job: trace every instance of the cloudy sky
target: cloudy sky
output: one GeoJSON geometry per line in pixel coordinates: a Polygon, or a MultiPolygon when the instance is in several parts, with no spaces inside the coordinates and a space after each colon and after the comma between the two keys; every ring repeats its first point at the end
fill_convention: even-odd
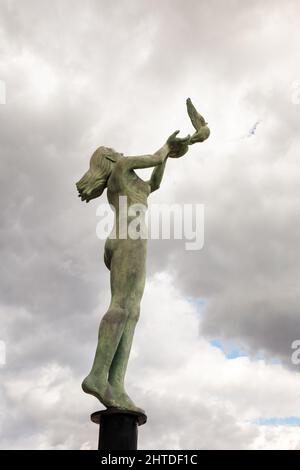
{"type": "Polygon", "coordinates": [[[150,203],[195,203],[205,205],[205,244],[201,251],[185,251],[184,241],[149,241],[148,277],[127,377],[127,387],[134,400],[148,412],[148,423],[139,430],[140,449],[299,449],[300,421],[300,365],[291,364],[292,342],[300,338],[300,259],[298,247],[300,216],[299,130],[300,109],[299,22],[300,6],[297,0],[273,1],[117,0],[110,2],[102,0],[0,0],[0,71],[1,283],[0,448],[5,449],[89,449],[97,446],[97,429],[88,416],[99,408],[97,400],[82,393],[80,383],[89,370],[96,343],[98,324],[109,303],[109,275],[102,261],[104,242],[96,237],[98,199],[83,205],[77,197],[74,184],[86,170],[90,156],[99,145],[111,146],[129,156],[157,151],[171,132],[179,128],[183,135],[192,131],[185,109],[185,100],[189,95],[210,124],[211,136],[207,142],[193,146],[185,158],[169,161],[161,189],[150,197],[150,203]]]}

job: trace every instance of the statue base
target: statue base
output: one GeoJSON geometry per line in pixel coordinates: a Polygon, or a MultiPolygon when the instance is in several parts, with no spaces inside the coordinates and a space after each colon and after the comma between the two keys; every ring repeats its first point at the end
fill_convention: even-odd
{"type": "Polygon", "coordinates": [[[137,450],[138,432],[138,426],[145,424],[147,420],[147,416],[145,414],[131,411],[122,410],[115,408],[109,408],[105,410],[96,412],[91,415],[91,421],[100,425],[99,433],[98,450],[137,450]]]}

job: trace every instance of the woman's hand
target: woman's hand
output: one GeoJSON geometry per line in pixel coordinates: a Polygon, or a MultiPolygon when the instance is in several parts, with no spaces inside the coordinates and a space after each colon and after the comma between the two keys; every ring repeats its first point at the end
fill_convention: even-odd
{"type": "Polygon", "coordinates": [[[190,140],[190,135],[184,138],[180,138],[176,137],[180,131],[178,130],[177,130],[169,137],[166,143],[169,149],[168,157],[173,158],[177,158],[181,157],[187,153],[190,140]]]}

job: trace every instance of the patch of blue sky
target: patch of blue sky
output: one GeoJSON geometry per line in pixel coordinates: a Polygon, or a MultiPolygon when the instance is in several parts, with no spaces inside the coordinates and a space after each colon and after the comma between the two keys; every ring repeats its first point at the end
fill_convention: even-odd
{"type": "Polygon", "coordinates": [[[265,356],[262,351],[258,351],[255,355],[251,354],[251,355],[244,350],[237,344],[231,341],[223,341],[220,339],[214,339],[210,341],[211,345],[219,349],[223,352],[227,359],[234,359],[242,357],[249,357],[253,361],[265,361],[271,364],[278,365],[283,364],[281,360],[275,357],[271,359],[269,356],[265,356]]]}
{"type": "Polygon", "coordinates": [[[299,426],[300,428],[300,417],[298,416],[288,416],[286,417],[277,417],[261,418],[257,419],[254,423],[259,425],[268,426],[299,426]]]}
{"type": "Polygon", "coordinates": [[[235,359],[241,357],[246,357],[248,356],[245,351],[244,351],[237,346],[231,343],[227,343],[225,344],[222,340],[218,339],[214,339],[210,341],[211,345],[219,349],[223,352],[227,359],[235,359]]]}

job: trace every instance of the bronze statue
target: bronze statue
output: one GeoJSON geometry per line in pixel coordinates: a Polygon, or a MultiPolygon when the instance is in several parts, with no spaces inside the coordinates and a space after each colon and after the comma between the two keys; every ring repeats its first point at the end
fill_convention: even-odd
{"type": "MultiPolygon", "coordinates": [[[[163,177],[167,158],[179,158],[186,154],[189,145],[203,141],[208,138],[210,132],[206,122],[194,107],[189,98],[187,104],[188,113],[196,130],[193,137],[177,138],[178,131],[174,132],[160,149],[152,155],[134,156],[125,157],[111,148],[99,147],[91,157],[89,169],[76,185],[82,201],[88,202],[92,199],[100,196],[106,187],[108,200],[115,210],[115,217],[114,238],[108,237],[105,244],[104,262],[110,271],[111,293],[111,301],[108,310],[102,318],[99,329],[97,349],[91,371],[82,384],[83,391],[96,397],[107,407],[113,407],[129,411],[144,412],[133,403],[124,388],[124,380],[135,329],[140,313],[140,304],[144,289],[147,240],[142,238],[135,239],[120,237],[120,227],[116,222],[120,216],[119,197],[126,196],[128,207],[138,203],[147,206],[147,199],[150,193],[158,189],[163,177]],[[133,170],[154,167],[150,181],[143,181],[133,170]]],[[[127,214],[125,222],[126,226],[130,224],[131,216],[127,214]]]]}

